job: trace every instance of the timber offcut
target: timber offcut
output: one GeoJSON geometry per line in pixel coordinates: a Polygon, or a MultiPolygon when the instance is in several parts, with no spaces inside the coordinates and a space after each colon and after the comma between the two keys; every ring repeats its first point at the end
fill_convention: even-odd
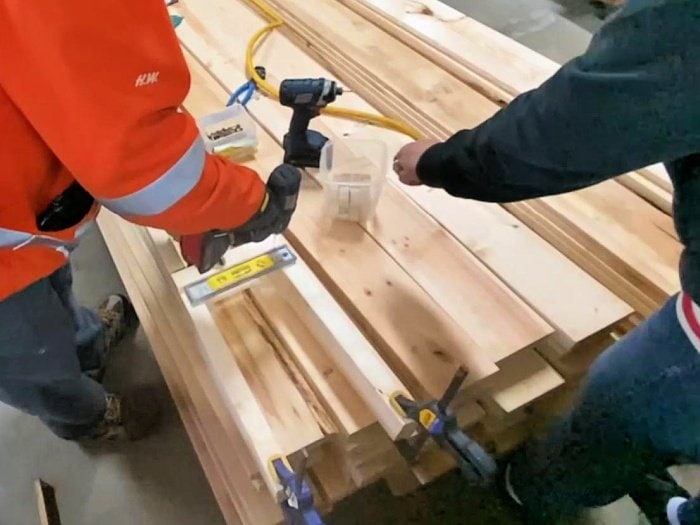
{"type": "MultiPolygon", "coordinates": [[[[374,217],[368,223],[325,221],[323,191],[311,171],[305,174],[297,209],[283,240],[298,259],[295,264],[256,280],[248,288],[193,306],[184,289],[202,276],[184,263],[169,234],[131,224],[104,210],[97,221],[138,314],[228,525],[270,525],[282,522],[283,489],[269,462],[283,456],[293,465],[304,457],[317,508],[323,511],[372,482],[385,480],[396,494],[408,493],[454,467],[452,458],[430,444],[416,463],[409,463],[396,445],[415,433],[418,426],[398,412],[391,398],[398,394],[420,402],[439,398],[461,366],[470,372],[451,405],[462,428],[493,455],[506,453],[543,428],[567,403],[592,361],[617,338],[631,329],[680,289],[677,268],[681,247],[669,218],[672,188],[663,168],[653,166],[576,193],[501,206],[455,199],[440,191],[402,185],[387,165],[387,180],[374,217]]],[[[520,93],[537,86],[557,69],[556,64],[435,0],[417,2],[396,0],[182,0],[168,9],[182,19],[176,30],[192,75],[192,88],[182,108],[197,118],[223,109],[232,91],[248,80],[245,55],[252,36],[274,21],[274,28],[254,51],[254,65],[264,66],[272,85],[288,78],[332,78],[351,90],[338,101],[345,108],[380,114],[402,121],[424,136],[439,139],[482,122],[520,93]]],[[[292,113],[272,98],[260,95],[246,107],[258,130],[258,154],[246,164],[265,177],[283,160],[282,144],[292,113]]],[[[355,138],[384,142],[392,155],[413,138],[360,122],[321,116],[312,125],[333,141],[355,138]]]]}

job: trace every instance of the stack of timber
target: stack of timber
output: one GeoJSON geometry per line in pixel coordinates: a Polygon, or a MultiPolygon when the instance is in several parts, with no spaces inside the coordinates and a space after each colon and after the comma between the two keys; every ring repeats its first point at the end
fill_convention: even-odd
{"type": "MultiPolygon", "coordinates": [[[[454,199],[437,190],[402,186],[387,165],[387,181],[375,218],[366,224],[332,222],[323,217],[323,194],[312,173],[305,174],[296,214],[283,237],[298,257],[298,263],[262,278],[243,291],[193,307],[182,289],[202,276],[185,265],[168,234],[133,225],[104,210],[97,221],[137,311],[227,523],[253,525],[280,523],[280,486],[268,466],[270,458],[307,456],[317,502],[323,510],[370,483],[384,479],[396,494],[411,491],[453,467],[447,455],[429,448],[416,465],[407,465],[393,443],[414,433],[415,425],[397,414],[389,400],[397,391],[420,401],[439,397],[461,364],[470,368],[469,379],[453,404],[460,423],[496,454],[512,449],[564,410],[591,362],[618,337],[631,329],[679,288],[676,270],[680,249],[669,216],[616,181],[568,195],[503,206],[454,199]]],[[[442,138],[483,121],[520,92],[535,86],[557,68],[549,61],[436,1],[370,0],[268,0],[286,22],[256,49],[255,63],[266,67],[269,82],[301,77],[334,77],[353,90],[341,98],[341,106],[400,118],[428,136],[442,138]]],[[[192,75],[192,89],[182,109],[197,117],[222,109],[231,91],[246,81],[245,52],[249,39],[269,21],[247,0],[182,0],[170,10],[185,18],[176,30],[192,75]]],[[[259,153],[248,165],[264,176],[283,160],[281,144],[292,113],[270,98],[258,97],[247,108],[259,127],[259,153]]],[[[384,141],[393,152],[411,140],[397,133],[346,120],[320,117],[312,125],[333,140],[349,137],[384,141]]],[[[653,189],[662,203],[673,188],[658,166],[629,175],[640,188],[653,189]]],[[[260,252],[260,246],[239,248],[229,261],[260,252]]]]}

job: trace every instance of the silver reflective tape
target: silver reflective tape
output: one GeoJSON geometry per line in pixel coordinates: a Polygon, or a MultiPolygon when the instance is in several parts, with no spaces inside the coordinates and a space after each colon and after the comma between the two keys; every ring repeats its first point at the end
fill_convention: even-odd
{"type": "Polygon", "coordinates": [[[8,229],[0,228],[0,248],[13,248],[27,243],[32,240],[32,235],[28,233],[8,229]]]}
{"type": "Polygon", "coordinates": [[[126,196],[114,199],[101,199],[100,203],[114,212],[121,215],[151,216],[156,215],[165,211],[174,205],[191,191],[201,179],[205,161],[205,147],[202,139],[199,135],[185,154],[167,171],[155,181],[138,191],[126,196]]]}
{"type": "Polygon", "coordinates": [[[39,246],[54,249],[66,255],[76,247],[78,242],[77,238],[81,235],[92,225],[93,221],[90,221],[80,226],[76,232],[76,239],[72,241],[67,241],[45,235],[35,234],[2,228],[0,228],[0,248],[6,248],[16,250],[29,246],[39,246]]]}

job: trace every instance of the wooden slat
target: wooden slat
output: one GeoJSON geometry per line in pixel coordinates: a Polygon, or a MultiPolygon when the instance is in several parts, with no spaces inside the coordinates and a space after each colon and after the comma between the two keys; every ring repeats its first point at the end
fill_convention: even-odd
{"type": "Polygon", "coordinates": [[[449,7],[437,0],[425,0],[420,3],[428,9],[415,10],[415,3],[409,0],[338,0],[408,44],[427,58],[435,60],[448,70],[453,70],[443,57],[448,57],[455,63],[467,65],[460,80],[478,83],[483,86],[491,85],[490,91],[501,99],[504,93],[513,94],[514,89],[521,91],[532,89],[550,77],[552,69],[557,67],[556,63],[532,51],[521,44],[449,7]],[[413,36],[410,40],[406,38],[407,34],[413,36]],[[461,50],[469,52],[464,55],[461,50]],[[463,48],[468,45],[468,50],[463,48]]]}
{"type": "MultiPolygon", "coordinates": [[[[464,127],[470,127],[479,122],[475,112],[491,108],[491,113],[498,108],[483,97],[479,98],[468,86],[455,84],[449,75],[417,56],[405,47],[403,49],[387,35],[331,0],[316,0],[304,3],[305,9],[295,9],[293,14],[276,0],[272,0],[273,5],[283,9],[289,23],[308,40],[313,35],[314,41],[324,42],[324,53],[342,62],[349,71],[348,61],[354,60],[366,70],[364,80],[352,85],[364,94],[371,92],[379,99],[396,99],[402,91],[404,99],[411,93],[411,104],[407,103],[399,116],[403,117],[412,115],[426,123],[426,130],[436,124],[444,127],[443,137],[464,127]],[[329,29],[325,23],[331,24],[339,34],[346,34],[346,26],[351,26],[364,37],[349,43],[337,38],[331,41],[327,36],[329,29]],[[379,79],[383,55],[372,56],[375,49],[387,49],[398,56],[392,62],[392,70],[379,79]],[[447,104],[451,107],[461,107],[466,103],[470,109],[459,115],[448,111],[447,104]],[[317,23],[310,26],[303,21],[311,17],[310,9],[316,13],[317,23]],[[441,96],[429,98],[424,93],[435,93],[436,86],[440,86],[441,96]],[[376,90],[374,82],[381,82],[382,90],[376,90]],[[412,71],[421,71],[419,81],[412,71]],[[430,78],[432,90],[425,87],[430,78]],[[374,80],[370,84],[368,73],[374,80]],[[407,61],[411,56],[411,66],[407,61]]],[[[603,222],[615,222],[622,234],[614,238],[604,236],[600,239],[607,250],[631,256],[630,267],[634,261],[634,253],[628,255],[625,250],[630,241],[653,246],[655,241],[647,235],[648,228],[639,226],[639,216],[649,217],[658,212],[645,203],[641,202],[630,192],[620,193],[619,185],[611,181],[600,185],[599,189],[620,194],[622,208],[634,201],[636,216],[605,216],[610,210],[603,212],[603,222]]],[[[589,229],[597,234],[595,217],[588,217],[578,233],[587,235],[589,229]]],[[[582,199],[596,200],[593,188],[577,193],[582,199]]],[[[643,276],[653,286],[663,286],[667,283],[654,282],[658,275],[652,272],[643,276]]],[[[548,201],[562,202],[563,209],[567,209],[566,200],[570,196],[550,197],[548,201]]],[[[560,218],[558,214],[543,210],[545,219],[555,222],[560,218]]],[[[506,205],[517,216],[523,205],[506,205]]],[[[672,258],[678,253],[677,245],[669,252],[672,258]]],[[[668,270],[675,271],[676,264],[672,263],[668,270]]],[[[348,76],[347,81],[352,82],[352,76],[348,76]]],[[[577,261],[585,256],[580,254],[577,261]]]]}
{"type": "MultiPolygon", "coordinates": [[[[305,343],[303,351],[314,365],[303,368],[324,376],[314,382],[330,400],[334,397],[329,390],[344,392],[347,388],[337,384],[346,379],[354,386],[358,393],[363,393],[362,398],[392,440],[406,437],[413,432],[415,425],[397,416],[388,399],[395,392],[408,392],[405,387],[352,323],[347,316],[302,261],[278,274],[270,275],[266,282],[278,292],[274,302],[255,286],[251,292],[263,310],[272,315],[271,309],[280,307],[278,300],[284,302],[287,314],[284,318],[292,322],[297,319],[323,347],[326,356],[314,351],[313,345],[305,343]],[[332,358],[339,369],[344,371],[344,378],[340,378],[328,363],[328,357],[332,358]]],[[[343,394],[342,402],[346,409],[335,406],[333,411],[342,421],[347,434],[351,434],[352,422],[348,422],[348,417],[355,421],[354,426],[363,428],[368,421],[365,405],[361,407],[349,395],[343,394]]],[[[284,325],[283,317],[275,316],[276,328],[280,331],[284,325]]],[[[299,360],[305,358],[299,354],[299,360]]],[[[288,339],[288,344],[295,344],[288,339]]]]}
{"type": "Polygon", "coordinates": [[[306,381],[302,378],[289,356],[284,357],[285,349],[281,347],[281,343],[261,318],[259,312],[252,314],[246,307],[245,296],[234,295],[214,302],[209,308],[217,326],[254,394],[284,453],[289,454],[311,447],[323,441],[328,435],[337,433],[337,428],[306,381]]]}
{"type": "Polygon", "coordinates": [[[663,164],[656,164],[639,170],[639,173],[646,178],[665,191],[671,193],[673,192],[673,185],[669,176],[663,164]]]}
{"type": "MultiPolygon", "coordinates": [[[[435,0],[428,0],[420,4],[425,8],[416,10],[414,2],[407,0],[338,0],[342,3],[402,41],[499,105],[505,105],[515,96],[538,87],[558,70],[560,65],[529,48],[435,0]]],[[[673,193],[672,185],[662,165],[654,165],[624,177],[640,175],[662,191],[652,188],[635,181],[619,180],[622,184],[636,192],[667,213],[669,198],[666,193],[673,193]]]]}
{"type": "MultiPolygon", "coordinates": [[[[408,188],[396,182],[395,176],[390,174],[392,186],[410,197],[445,226],[487,266],[496,273],[518,294],[558,329],[558,336],[570,346],[614,323],[630,312],[626,306],[535,235],[505,211],[493,205],[457,200],[428,190],[408,188]],[[553,274],[563,276],[558,284],[547,276],[529,275],[528,269],[548,267],[553,274]],[[518,254],[524,258],[519,265],[512,265],[513,251],[510,244],[529,247],[518,254]],[[582,302],[573,304],[567,298],[575,289],[582,302]],[[556,302],[553,297],[562,297],[556,302]]],[[[231,85],[244,80],[241,68],[243,61],[242,49],[217,43],[226,33],[226,19],[207,27],[205,37],[193,31],[200,28],[198,3],[189,1],[186,17],[192,25],[183,27],[179,33],[185,45],[196,52],[218,78],[231,85]]],[[[328,72],[276,32],[261,47],[256,56],[259,63],[267,64],[270,78],[292,76],[302,70],[309,76],[329,76],[328,72]]],[[[329,136],[341,136],[347,133],[357,136],[378,137],[397,148],[405,141],[383,130],[361,128],[355,124],[335,119],[316,119],[313,125],[329,136]]],[[[262,126],[276,134],[284,133],[288,125],[289,114],[286,109],[265,100],[258,100],[251,106],[262,126]]],[[[262,19],[243,9],[236,9],[236,19],[246,19],[246,27],[256,28],[262,19]]],[[[354,95],[349,94],[343,97],[342,104],[358,109],[371,109],[354,95]]],[[[483,307],[494,302],[477,301],[476,289],[464,292],[464,301],[483,307]]],[[[492,334],[498,331],[497,325],[490,323],[492,334]]],[[[424,257],[413,247],[416,257],[424,257]]],[[[435,280],[433,272],[425,278],[435,280]]]]}
{"type": "Polygon", "coordinates": [[[198,341],[191,331],[186,329],[189,322],[168,272],[159,266],[156,247],[142,228],[129,224],[104,209],[97,219],[106,243],[139,316],[141,324],[157,359],[183,421],[222,511],[229,525],[275,523],[281,521],[281,513],[267,491],[258,491],[254,487],[260,475],[240,434],[224,405],[221,395],[213,386],[203,361],[197,350],[198,341]]]}
{"type": "MultiPolygon", "coordinates": [[[[453,375],[458,363],[468,361],[476,381],[496,371],[495,365],[479,350],[478,346],[440,307],[359,225],[351,223],[335,223],[330,231],[324,228],[321,220],[322,200],[321,190],[307,179],[300,196],[298,208],[290,226],[288,237],[305,260],[381,351],[384,357],[394,370],[400,373],[413,392],[434,396],[442,391],[453,375]],[[399,328],[395,320],[398,313],[403,322],[399,328]]],[[[261,173],[270,173],[282,157],[281,147],[263,132],[260,138],[260,155],[249,165],[261,173]]],[[[216,41],[225,48],[237,49],[241,44],[227,32],[216,41]]],[[[199,2],[190,1],[185,20],[196,21],[193,9],[199,2]]],[[[217,104],[212,98],[211,111],[218,109],[227,98],[222,92],[217,104]]],[[[242,13],[236,13],[232,6],[231,13],[240,24],[242,13]]],[[[201,2],[205,14],[209,13],[211,3],[201,2]]],[[[253,31],[254,24],[242,24],[253,31]]],[[[230,68],[238,76],[241,72],[236,68],[230,68]]],[[[211,57],[199,56],[209,62],[211,57]]],[[[226,20],[222,14],[217,20],[226,20]]]]}
{"type": "MultiPolygon", "coordinates": [[[[386,187],[378,208],[376,219],[366,226],[365,231],[410,274],[413,279],[438,302],[443,309],[462,326],[479,347],[483,349],[495,362],[523,348],[531,347],[538,340],[552,333],[552,329],[530,308],[508,289],[477,259],[424,213],[407,201],[406,197],[392,185],[386,187]],[[436,278],[435,268],[439,268],[451,278],[436,278]],[[492,330],[482,330],[485,325],[491,326],[492,330]],[[454,287],[453,282],[459,282],[461,287],[454,287]],[[426,250],[428,244],[432,249],[426,250]]],[[[282,137],[289,125],[289,116],[285,109],[275,105],[275,114],[259,110],[264,101],[260,100],[249,108],[254,116],[262,114],[261,124],[275,136],[282,137]]],[[[263,59],[270,71],[269,79],[274,80],[283,57],[263,59]]],[[[198,4],[188,1],[188,11],[193,12],[198,4]]],[[[230,74],[222,74],[219,79],[231,78],[230,74]]],[[[330,139],[340,136],[330,131],[330,139]]],[[[185,41],[185,33],[181,33],[181,38],[185,41]]]]}
{"type": "Polygon", "coordinates": [[[538,354],[533,350],[527,350],[512,356],[502,364],[502,369],[485,383],[484,387],[489,394],[484,400],[488,407],[494,408],[498,414],[506,415],[515,412],[559,387],[565,383],[564,378],[538,354]]]}
{"type": "MultiPolygon", "coordinates": [[[[294,287],[297,293],[288,295],[286,299],[294,304],[297,314],[304,316],[305,323],[324,344],[329,355],[371,409],[391,438],[396,439],[410,433],[413,425],[399,417],[389,403],[389,396],[395,392],[404,392],[410,396],[409,390],[386,364],[368,341],[360,332],[347,315],[313,274],[304,262],[299,262],[283,272],[287,279],[294,287]],[[311,316],[307,315],[311,311],[315,313],[311,316]]],[[[192,90],[186,101],[186,105],[193,114],[206,114],[216,110],[227,96],[225,91],[213,81],[208,72],[188,54],[185,54],[192,73],[192,90]]],[[[281,151],[263,134],[263,143],[274,149],[271,156],[283,157],[281,151]]],[[[259,173],[269,172],[276,161],[271,158],[259,173]]]]}
{"type": "Polygon", "coordinates": [[[671,215],[673,210],[673,195],[639,173],[631,173],[617,178],[616,181],[632,191],[665,213],[671,215]]]}
{"type": "MultiPolygon", "coordinates": [[[[271,280],[277,276],[273,274],[254,285],[248,293],[254,309],[258,309],[264,316],[268,324],[298,364],[299,368],[305,371],[310,385],[314,389],[318,399],[337,423],[344,434],[351,435],[359,432],[376,421],[369,409],[352,387],[326,354],[323,345],[313,334],[299,313],[284,298],[296,292],[286,279],[271,280]]],[[[267,375],[267,368],[260,372],[267,375]]]]}
{"type": "Polygon", "coordinates": [[[192,271],[196,272],[195,268],[189,268],[173,275],[173,279],[180,289],[180,298],[189,318],[190,326],[198,336],[199,342],[198,346],[207,366],[207,374],[222,394],[228,410],[232,415],[249,450],[253,453],[253,457],[269,491],[276,498],[281,498],[282,492],[278,480],[273,476],[268,467],[269,459],[291,452],[296,452],[299,448],[291,449],[285,448],[285,443],[278,442],[275,432],[265,417],[266,412],[248,383],[240,365],[235,358],[227,341],[222,334],[206,304],[192,306],[181,287],[194,281],[192,271]]]}

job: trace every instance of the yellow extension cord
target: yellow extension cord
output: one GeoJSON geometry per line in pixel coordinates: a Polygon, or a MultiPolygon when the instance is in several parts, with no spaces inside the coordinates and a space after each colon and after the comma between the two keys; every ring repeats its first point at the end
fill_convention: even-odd
{"type": "MultiPolygon", "coordinates": [[[[255,69],[254,55],[258,46],[268,34],[285,24],[284,20],[280,14],[264,0],[245,0],[260,11],[268,19],[268,24],[256,32],[248,42],[246,50],[246,73],[256,84],[260,91],[272,98],[279,99],[279,90],[269,82],[261,77],[255,69]]],[[[402,133],[414,139],[422,138],[422,134],[406,123],[389,117],[357,110],[329,106],[322,110],[322,114],[368,123],[402,133]]]]}

